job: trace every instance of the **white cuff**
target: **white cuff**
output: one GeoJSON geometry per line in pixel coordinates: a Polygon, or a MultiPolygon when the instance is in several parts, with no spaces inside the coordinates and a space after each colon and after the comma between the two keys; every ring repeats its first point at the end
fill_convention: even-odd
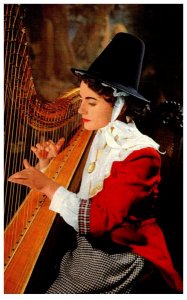
{"type": "Polygon", "coordinates": [[[71,226],[77,231],[78,231],[78,220],[79,210],[80,200],[75,193],[73,193],[61,186],[56,191],[53,196],[49,209],[54,211],[60,214],[65,221],[67,223],[71,226]]]}

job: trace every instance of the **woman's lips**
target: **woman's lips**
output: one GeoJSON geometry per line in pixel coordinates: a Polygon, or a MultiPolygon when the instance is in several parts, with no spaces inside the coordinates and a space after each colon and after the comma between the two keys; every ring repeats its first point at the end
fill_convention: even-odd
{"type": "Polygon", "coordinates": [[[85,119],[83,117],[83,120],[82,118],[83,122],[89,122],[91,120],[85,119]]]}

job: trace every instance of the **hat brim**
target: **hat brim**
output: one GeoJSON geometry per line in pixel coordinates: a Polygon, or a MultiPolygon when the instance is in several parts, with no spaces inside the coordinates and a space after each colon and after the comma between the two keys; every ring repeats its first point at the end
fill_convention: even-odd
{"type": "Polygon", "coordinates": [[[121,91],[123,91],[139,99],[148,103],[150,103],[150,101],[148,100],[140,94],[135,89],[131,87],[127,87],[118,83],[114,82],[108,81],[100,77],[99,74],[94,74],[84,70],[80,69],[71,68],[71,72],[72,71],[74,75],[78,76],[79,73],[82,77],[82,75],[86,75],[91,78],[95,79],[108,85],[109,86],[116,88],[121,91]]]}

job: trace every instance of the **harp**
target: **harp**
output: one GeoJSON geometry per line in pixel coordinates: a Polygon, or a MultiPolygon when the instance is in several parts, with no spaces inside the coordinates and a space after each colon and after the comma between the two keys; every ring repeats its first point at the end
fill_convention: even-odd
{"type": "Polygon", "coordinates": [[[91,133],[81,128],[80,121],[77,111],[79,103],[78,89],[75,89],[56,99],[51,103],[44,103],[38,97],[35,88],[32,76],[32,71],[29,62],[28,47],[23,20],[23,12],[21,6],[7,4],[5,8],[5,81],[4,79],[5,86],[4,90],[5,100],[5,122],[4,126],[5,134],[5,162],[4,217],[5,228],[4,241],[4,262],[5,266],[4,275],[4,294],[15,294],[24,293],[26,287],[28,283],[33,270],[54,220],[56,214],[48,209],[49,205],[49,199],[43,195],[18,185],[11,184],[6,180],[9,176],[22,168],[23,157],[27,157],[31,164],[35,166],[35,158],[30,150],[31,145],[35,145],[37,141],[41,138],[57,140],[64,135],[66,142],[63,151],[51,162],[46,172],[49,177],[75,192],[78,187],[81,175],[81,167],[84,163],[85,157],[91,138],[91,133]]]}

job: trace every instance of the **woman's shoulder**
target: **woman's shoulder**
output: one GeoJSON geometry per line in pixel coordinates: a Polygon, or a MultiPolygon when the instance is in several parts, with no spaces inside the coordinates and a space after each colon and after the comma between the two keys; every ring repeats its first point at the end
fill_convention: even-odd
{"type": "Polygon", "coordinates": [[[152,147],[145,147],[140,149],[134,150],[126,157],[125,161],[127,161],[139,158],[142,158],[159,159],[159,161],[161,157],[159,151],[152,147]]]}
{"type": "Polygon", "coordinates": [[[134,150],[122,161],[118,162],[114,162],[114,163],[113,167],[116,168],[117,167],[119,169],[126,167],[128,165],[130,165],[132,167],[141,167],[145,169],[147,167],[152,166],[160,168],[161,162],[161,157],[159,152],[155,149],[151,147],[147,147],[136,150],[134,150]]]}

